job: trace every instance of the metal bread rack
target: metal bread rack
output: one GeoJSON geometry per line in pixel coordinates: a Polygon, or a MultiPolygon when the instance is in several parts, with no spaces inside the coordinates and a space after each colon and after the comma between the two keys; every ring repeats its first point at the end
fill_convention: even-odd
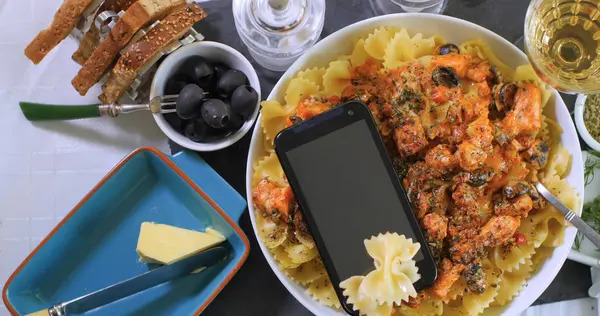
{"type": "MultiPolygon", "coordinates": [[[[194,42],[204,40],[204,36],[192,27],[182,38],[167,45],[151,59],[138,71],[136,79],[132,83],[126,93],[131,100],[138,103],[149,101],[149,89],[151,80],[156,70],[158,61],[163,57],[173,52],[183,46],[188,45],[194,42]]],[[[87,31],[91,28],[92,24],[99,30],[98,35],[101,42],[110,34],[111,30],[116,24],[118,20],[125,12],[121,10],[118,14],[113,11],[105,11],[97,13],[98,9],[82,17],[78,24],[73,30],[70,35],[80,42],[87,31]]],[[[127,45],[121,50],[120,54],[123,55],[129,47],[138,41],[153,28],[160,24],[160,21],[156,21],[149,26],[139,30],[132,38],[127,45]]],[[[105,74],[102,81],[106,79],[107,74],[105,74]]]]}

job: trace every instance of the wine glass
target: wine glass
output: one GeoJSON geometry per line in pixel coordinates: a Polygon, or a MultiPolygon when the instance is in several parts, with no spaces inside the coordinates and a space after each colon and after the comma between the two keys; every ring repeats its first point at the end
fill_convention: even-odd
{"type": "Polygon", "coordinates": [[[265,68],[276,71],[285,71],[300,56],[317,42],[323,29],[325,14],[325,0],[232,0],[232,6],[235,23],[238,34],[254,59],[265,68]]]}
{"type": "Polygon", "coordinates": [[[370,0],[374,12],[378,15],[407,12],[412,12],[435,13],[439,14],[443,12],[447,4],[447,0],[370,0]]]}
{"type": "Polygon", "coordinates": [[[532,0],[526,15],[524,40],[526,52],[532,65],[540,78],[545,82],[563,92],[600,93],[600,23],[598,19],[600,15],[600,0],[532,0]]]}

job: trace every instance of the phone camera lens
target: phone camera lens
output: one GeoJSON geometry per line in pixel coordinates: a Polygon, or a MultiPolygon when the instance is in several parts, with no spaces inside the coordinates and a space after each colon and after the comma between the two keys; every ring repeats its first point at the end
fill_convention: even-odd
{"type": "Polygon", "coordinates": [[[354,114],[353,110],[348,110],[348,112],[347,112],[349,116],[352,116],[354,114]]]}

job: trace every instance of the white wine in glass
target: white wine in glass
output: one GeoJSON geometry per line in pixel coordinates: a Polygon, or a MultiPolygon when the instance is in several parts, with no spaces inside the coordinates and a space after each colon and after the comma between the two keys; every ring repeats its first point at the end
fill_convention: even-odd
{"type": "Polygon", "coordinates": [[[591,93],[600,93],[600,0],[532,0],[528,9],[525,21],[525,48],[530,61],[541,79],[558,90],[566,92],[591,93]]]}

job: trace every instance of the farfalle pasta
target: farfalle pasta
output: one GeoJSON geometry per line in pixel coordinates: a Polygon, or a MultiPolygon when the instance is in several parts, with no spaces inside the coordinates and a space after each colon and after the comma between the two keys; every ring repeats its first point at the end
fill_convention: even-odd
{"type": "MultiPolygon", "coordinates": [[[[375,237],[368,248],[376,267],[369,275],[356,277],[345,281],[345,292],[363,314],[374,315],[468,315],[495,313],[519,293],[521,287],[563,241],[566,222],[556,210],[539,200],[531,184],[540,181],[572,210],[579,210],[580,198],[567,181],[572,157],[560,143],[561,127],[542,113],[554,93],[539,80],[529,64],[512,69],[485,43],[477,39],[452,46],[434,34],[422,34],[390,26],[381,26],[356,41],[339,57],[321,61],[297,73],[287,84],[284,95],[277,99],[263,102],[260,122],[264,153],[255,163],[252,192],[258,235],[287,275],[307,288],[307,292],[320,303],[339,310],[340,306],[312,239],[273,151],[273,140],[280,130],[319,114],[346,101],[358,99],[369,106],[392,159],[400,168],[403,184],[432,251],[439,261],[438,273],[446,283],[421,291],[407,304],[395,300],[396,291],[416,278],[416,266],[404,261],[402,266],[383,259],[381,252],[389,250],[375,237]],[[499,97],[501,86],[511,84],[518,86],[510,103],[499,97]],[[441,55],[441,46],[456,49],[460,52],[441,55]],[[521,188],[518,194],[512,195],[512,188],[521,188]],[[374,303],[372,296],[387,304],[374,303]]],[[[411,254],[399,252],[396,258],[411,254]]]]}
{"type": "Polygon", "coordinates": [[[331,62],[325,72],[323,79],[323,84],[324,90],[327,94],[332,95],[340,96],[343,89],[349,84],[351,76],[350,71],[350,62],[347,60],[340,60],[331,62]]]}
{"type": "Polygon", "coordinates": [[[416,297],[417,293],[413,285],[420,277],[416,263],[413,258],[420,248],[420,244],[411,242],[413,241],[395,233],[387,233],[378,235],[364,241],[367,252],[373,259],[375,269],[364,276],[354,276],[340,283],[340,287],[344,290],[343,294],[348,298],[348,303],[353,304],[353,308],[363,315],[389,315],[393,306],[400,306],[403,301],[408,301],[410,297],[416,297]]]}

